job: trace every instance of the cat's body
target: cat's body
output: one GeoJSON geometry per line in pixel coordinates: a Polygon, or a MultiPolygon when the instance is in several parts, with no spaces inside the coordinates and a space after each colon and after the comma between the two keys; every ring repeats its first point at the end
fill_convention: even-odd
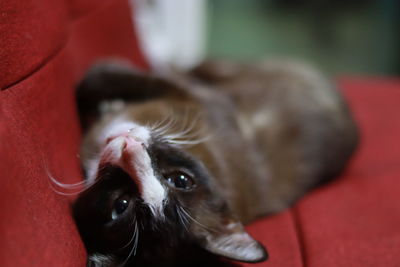
{"type": "MultiPolygon", "coordinates": [[[[326,80],[306,66],[289,63],[268,63],[256,65],[242,65],[216,62],[206,64],[185,75],[172,75],[166,80],[136,73],[126,67],[105,65],[94,68],[81,85],[78,98],[83,124],[87,128],[90,117],[96,119],[85,135],[81,156],[91,186],[75,204],[75,217],[88,250],[93,255],[111,255],[110,266],[117,263],[140,264],[166,264],[185,263],[197,259],[207,251],[233,259],[252,262],[265,259],[266,255],[261,246],[246,234],[241,223],[247,223],[261,216],[282,210],[309,190],[340,173],[351,155],[357,143],[357,130],[342,99],[326,80]],[[127,219],[104,219],[108,214],[98,214],[103,205],[97,197],[109,198],[113,191],[110,187],[126,188],[135,187],[129,194],[129,201],[134,198],[136,205],[121,213],[127,219]],[[124,104],[114,102],[100,115],[95,107],[102,101],[124,100],[124,104]],[[120,176],[126,176],[119,187],[112,184],[120,176]],[[131,222],[141,222],[142,226],[132,226],[131,222]],[[185,178],[184,185],[179,181],[175,177],[185,178]],[[119,233],[121,227],[129,228],[119,233]]],[[[109,213],[115,214],[115,208],[109,208],[109,213]]]]}

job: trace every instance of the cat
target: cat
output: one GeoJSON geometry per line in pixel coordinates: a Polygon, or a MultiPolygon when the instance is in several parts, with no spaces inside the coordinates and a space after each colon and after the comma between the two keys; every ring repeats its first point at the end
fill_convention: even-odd
{"type": "Polygon", "coordinates": [[[342,97],[332,84],[315,70],[305,64],[279,61],[248,64],[219,61],[209,61],[186,73],[172,72],[155,75],[141,72],[125,64],[110,62],[99,63],[89,70],[77,89],[77,102],[84,136],[82,144],[81,157],[86,177],[84,190],[73,205],[73,214],[88,253],[88,266],[209,266],[229,263],[221,258],[245,262],[260,262],[269,258],[265,247],[248,234],[243,225],[263,216],[281,211],[313,188],[330,180],[340,174],[357,146],[358,134],[356,125],[342,97]]]}

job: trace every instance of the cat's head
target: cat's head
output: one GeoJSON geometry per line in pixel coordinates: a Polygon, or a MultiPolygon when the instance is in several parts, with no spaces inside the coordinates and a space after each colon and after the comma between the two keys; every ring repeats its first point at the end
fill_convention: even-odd
{"type": "Polygon", "coordinates": [[[170,143],[161,135],[147,127],[132,123],[119,122],[103,138],[103,144],[90,187],[81,194],[74,205],[74,214],[78,227],[93,262],[103,258],[119,263],[148,263],[152,264],[163,263],[186,262],[208,254],[221,256],[238,261],[257,262],[267,259],[267,253],[263,246],[252,238],[233,214],[226,201],[219,192],[212,176],[202,162],[176,145],[170,143]]]}

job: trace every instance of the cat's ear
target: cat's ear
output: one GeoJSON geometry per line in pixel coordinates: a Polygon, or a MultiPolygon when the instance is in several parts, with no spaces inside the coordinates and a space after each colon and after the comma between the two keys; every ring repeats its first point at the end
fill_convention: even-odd
{"type": "Polygon", "coordinates": [[[211,231],[206,234],[204,248],[210,252],[227,258],[239,261],[252,263],[264,261],[268,258],[268,254],[264,246],[250,236],[245,230],[242,224],[237,221],[232,221],[221,225],[220,231],[211,231]]]}

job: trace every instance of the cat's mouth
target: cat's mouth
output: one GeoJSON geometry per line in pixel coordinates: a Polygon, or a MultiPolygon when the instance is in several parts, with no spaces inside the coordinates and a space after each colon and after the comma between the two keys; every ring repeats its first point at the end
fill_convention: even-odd
{"type": "MultiPolygon", "coordinates": [[[[126,181],[131,181],[133,180],[129,173],[128,173],[118,166],[110,164],[105,164],[107,165],[102,166],[100,170],[96,179],[102,180],[100,179],[114,180],[116,179],[120,181],[124,181],[124,184],[126,184],[126,181]]],[[[130,182],[129,185],[129,191],[135,193],[133,194],[139,197],[139,189],[136,183],[134,182],[130,182]]]]}

